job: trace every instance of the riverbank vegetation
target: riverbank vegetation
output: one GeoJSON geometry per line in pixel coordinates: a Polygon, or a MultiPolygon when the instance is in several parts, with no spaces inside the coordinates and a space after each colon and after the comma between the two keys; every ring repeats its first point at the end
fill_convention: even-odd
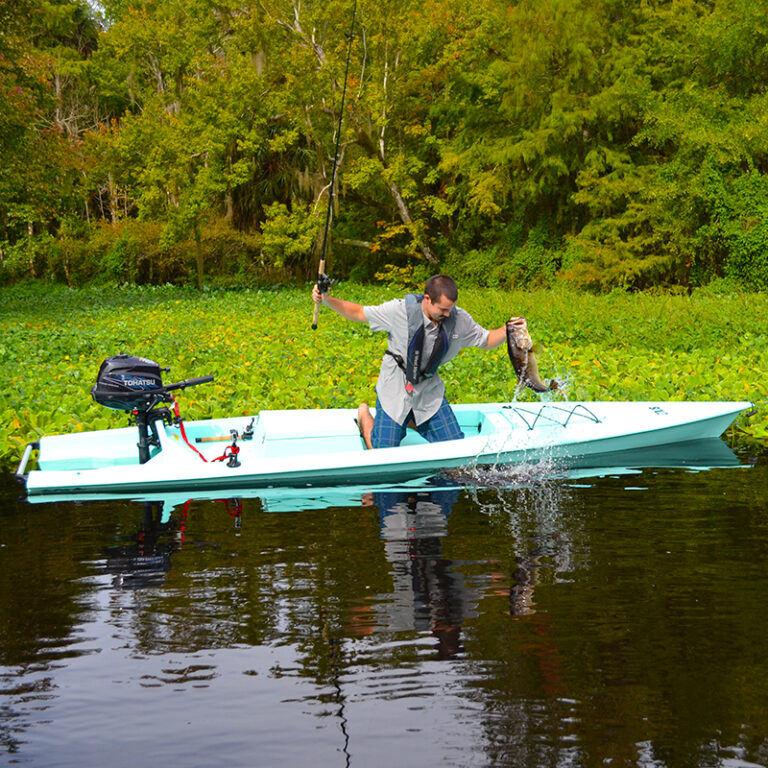
{"type": "MultiPolygon", "coordinates": [[[[209,291],[171,287],[96,288],[77,290],[33,284],[0,289],[0,361],[5,375],[0,395],[0,462],[7,470],[18,459],[25,443],[45,434],[126,426],[126,415],[95,404],[89,394],[102,359],[118,353],[140,354],[172,368],[165,382],[212,374],[216,382],[187,390],[178,396],[185,418],[195,419],[252,413],[265,408],[356,407],[360,401],[373,402],[376,377],[386,338],[323,308],[317,331],[311,331],[312,309],[309,284],[301,289],[209,291]]],[[[504,292],[496,290],[462,289],[459,303],[487,327],[497,327],[513,314],[526,315],[534,340],[545,345],[539,359],[542,376],[564,378],[570,400],[750,400],[758,406],[757,416],[740,420],[729,437],[743,446],[764,446],[768,435],[768,297],[764,294],[719,294],[712,288],[688,295],[612,294],[596,297],[571,291],[504,292]]],[[[488,353],[467,349],[442,369],[449,395],[454,402],[488,402],[512,399],[516,382],[504,347],[488,353]]],[[[334,294],[361,303],[373,303],[402,294],[402,287],[378,288],[348,283],[334,287],[334,294]]],[[[520,399],[538,397],[528,390],[520,399]]]]}
{"type": "MultiPolygon", "coordinates": [[[[687,290],[720,277],[754,290],[768,286],[768,7],[763,0],[432,0],[420,3],[358,1],[342,132],[331,264],[335,276],[363,281],[404,269],[419,278],[441,269],[462,282],[505,289],[566,283],[595,291],[672,286],[687,290]]],[[[97,283],[258,285],[309,280],[316,266],[328,197],[353,0],[125,0],[18,0],[0,7],[0,281],[6,283],[38,277],[75,286],[97,283]]]]}

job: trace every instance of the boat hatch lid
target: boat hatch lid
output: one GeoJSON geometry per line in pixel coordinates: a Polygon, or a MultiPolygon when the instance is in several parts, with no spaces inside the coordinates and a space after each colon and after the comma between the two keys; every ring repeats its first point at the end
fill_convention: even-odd
{"type": "Polygon", "coordinates": [[[359,436],[356,419],[357,413],[356,409],[316,409],[312,410],[279,410],[261,411],[260,418],[266,440],[270,440],[325,436],[332,437],[359,436]]]}

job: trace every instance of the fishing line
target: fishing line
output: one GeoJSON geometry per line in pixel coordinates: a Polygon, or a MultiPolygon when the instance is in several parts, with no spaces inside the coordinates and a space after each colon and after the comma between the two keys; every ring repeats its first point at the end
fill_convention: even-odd
{"type": "MultiPolygon", "coordinates": [[[[357,0],[354,1],[348,44],[347,56],[336,137],[334,159],[331,178],[321,255],[318,267],[318,287],[321,293],[328,293],[332,281],[325,273],[326,252],[331,220],[335,183],[340,147],[341,133],[348,80],[355,23],[356,18],[357,0]]],[[[319,310],[319,303],[315,304],[312,326],[313,331],[317,329],[319,310]]]]}

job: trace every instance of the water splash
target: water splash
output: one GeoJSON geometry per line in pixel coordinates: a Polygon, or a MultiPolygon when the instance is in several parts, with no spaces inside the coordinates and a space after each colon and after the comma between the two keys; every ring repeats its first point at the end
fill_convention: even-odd
{"type": "Polygon", "coordinates": [[[446,473],[449,478],[463,486],[468,487],[491,489],[506,489],[526,487],[546,484],[563,477],[565,469],[562,463],[553,458],[547,458],[535,463],[479,465],[472,463],[446,473]]]}

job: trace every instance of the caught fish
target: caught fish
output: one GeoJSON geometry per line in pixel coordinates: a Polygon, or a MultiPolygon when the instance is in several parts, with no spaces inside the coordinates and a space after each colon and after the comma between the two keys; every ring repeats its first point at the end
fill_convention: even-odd
{"type": "Polygon", "coordinates": [[[518,379],[520,389],[529,387],[536,392],[545,392],[559,389],[559,382],[553,379],[545,383],[540,377],[533,344],[527,328],[526,318],[519,317],[510,319],[506,324],[507,347],[509,356],[518,379]]]}

